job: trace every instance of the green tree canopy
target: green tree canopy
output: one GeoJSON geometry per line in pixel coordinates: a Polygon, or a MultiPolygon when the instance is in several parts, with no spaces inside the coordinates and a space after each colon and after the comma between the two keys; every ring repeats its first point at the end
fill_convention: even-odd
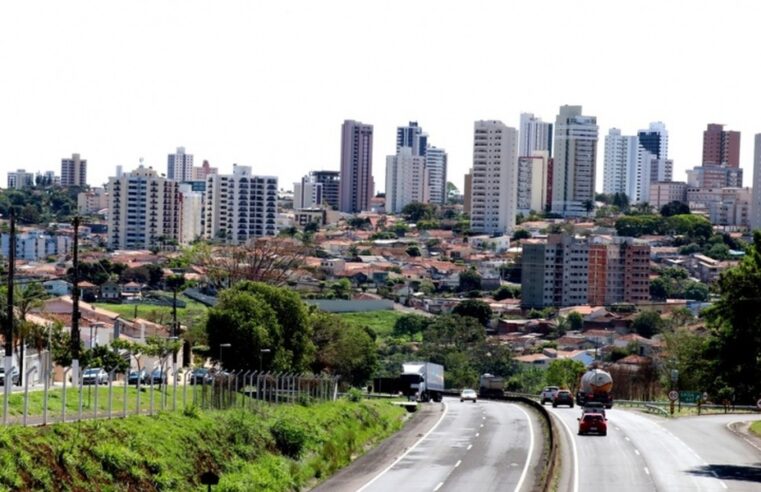
{"type": "Polygon", "coordinates": [[[459,276],[459,290],[466,292],[474,290],[481,290],[481,276],[475,269],[471,268],[460,273],[459,276]]]}
{"type": "Polygon", "coordinates": [[[662,206],[660,212],[662,216],[667,217],[674,216],[672,215],[690,214],[689,206],[685,203],[680,201],[672,201],[662,206]]]}
{"type": "Polygon", "coordinates": [[[578,387],[581,377],[585,371],[585,367],[582,362],[572,359],[565,358],[553,360],[546,369],[545,380],[547,385],[553,385],[570,389],[574,394],[578,387]]]}
{"type": "Polygon", "coordinates": [[[664,322],[659,313],[653,310],[644,310],[635,317],[632,327],[636,333],[643,337],[649,338],[656,334],[660,333],[664,326],[664,322]]]}
{"type": "Polygon", "coordinates": [[[493,313],[489,305],[482,301],[473,299],[468,299],[457,304],[452,310],[452,314],[472,318],[476,320],[483,325],[488,325],[493,313]]]}
{"type": "Polygon", "coordinates": [[[316,356],[310,367],[316,373],[325,372],[341,376],[341,380],[353,386],[360,386],[365,384],[375,372],[377,364],[377,350],[373,338],[366,328],[345,323],[336,316],[325,313],[316,312],[311,315],[310,322],[313,326],[313,339],[316,349],[316,356]]]}
{"type": "Polygon", "coordinates": [[[393,330],[393,334],[396,336],[409,336],[411,337],[423,332],[431,321],[424,316],[413,314],[407,314],[402,316],[396,320],[393,330]]]}

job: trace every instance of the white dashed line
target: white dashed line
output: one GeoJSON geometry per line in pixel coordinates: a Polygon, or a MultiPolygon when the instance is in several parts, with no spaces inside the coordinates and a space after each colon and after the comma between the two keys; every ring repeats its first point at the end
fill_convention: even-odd
{"type": "Polygon", "coordinates": [[[475,437],[479,437],[480,433],[476,433],[475,436],[475,437]]]}
{"type": "Polygon", "coordinates": [[[444,482],[440,482],[433,490],[435,492],[437,491],[443,486],[444,482]]]}
{"type": "Polygon", "coordinates": [[[640,452],[636,449],[634,450],[635,454],[639,456],[640,454],[640,452]]]}
{"type": "Polygon", "coordinates": [[[483,415],[482,420],[485,420],[487,418],[484,416],[483,415]]]}
{"type": "Polygon", "coordinates": [[[455,468],[459,467],[462,462],[462,460],[458,460],[456,464],[454,466],[455,468]]]}
{"type": "Polygon", "coordinates": [[[484,426],[484,424],[480,424],[480,428],[483,428],[484,426]]]}
{"type": "Polygon", "coordinates": [[[626,441],[630,441],[629,437],[626,436],[624,437],[626,441]]]}
{"type": "Polygon", "coordinates": [[[644,467],[644,470],[647,475],[650,475],[650,471],[649,471],[648,467],[644,467]]]}
{"type": "Polygon", "coordinates": [[[470,451],[468,450],[472,449],[473,445],[471,444],[469,444],[466,450],[470,451]]]}

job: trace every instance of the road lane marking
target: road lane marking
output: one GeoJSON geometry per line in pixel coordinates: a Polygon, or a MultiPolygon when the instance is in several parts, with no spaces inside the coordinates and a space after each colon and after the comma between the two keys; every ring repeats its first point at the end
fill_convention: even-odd
{"type": "Polygon", "coordinates": [[[635,454],[639,456],[640,454],[640,452],[636,449],[634,450],[635,454]]]}
{"type": "Polygon", "coordinates": [[[626,441],[630,441],[629,437],[626,436],[624,437],[626,441]]]}
{"type": "Polygon", "coordinates": [[[532,422],[531,418],[527,412],[521,407],[517,405],[513,405],[517,408],[524,414],[528,422],[530,440],[528,453],[526,458],[526,462],[523,469],[519,480],[516,486],[515,492],[521,491],[520,490],[523,485],[526,478],[534,448],[534,434],[532,422]]]}
{"type": "Polygon", "coordinates": [[[480,428],[483,428],[484,426],[484,424],[480,424],[480,428]]]}
{"type": "Polygon", "coordinates": [[[745,437],[738,431],[734,430],[733,425],[743,423],[740,421],[734,421],[726,424],[726,428],[731,432],[737,436],[740,437],[747,443],[756,449],[761,451],[761,447],[760,447],[749,439],[745,437]]]}
{"type": "Polygon", "coordinates": [[[476,433],[475,436],[475,437],[479,437],[480,433],[476,433]]]}
{"type": "Polygon", "coordinates": [[[484,416],[483,415],[482,420],[485,420],[487,418],[484,416]]]}
{"type": "Polygon", "coordinates": [[[644,467],[644,471],[645,471],[647,475],[650,475],[650,471],[649,471],[648,467],[644,467]]]}
{"type": "Polygon", "coordinates": [[[466,450],[469,451],[473,446],[472,444],[469,444],[466,450]]]}
{"type": "Polygon", "coordinates": [[[570,428],[567,423],[553,412],[552,415],[562,424],[566,431],[571,444],[573,460],[573,473],[574,475],[572,492],[578,492],[579,488],[579,473],[578,452],[577,448],[576,441],[570,428]]]}
{"type": "Polygon", "coordinates": [[[443,486],[444,482],[440,482],[433,490],[435,492],[437,491],[443,486]]]}
{"type": "Polygon", "coordinates": [[[455,468],[459,467],[462,462],[462,460],[458,460],[456,464],[454,466],[455,468]]]}
{"type": "MultiPolygon", "coordinates": [[[[361,492],[364,490],[386,473],[411,452],[423,441],[431,434],[434,432],[441,423],[447,414],[449,406],[443,402],[444,409],[441,416],[431,429],[418,440],[400,456],[390,465],[373,478],[358,490],[356,492],[361,492]]],[[[443,485],[443,481],[440,485],[439,486],[443,485]]]]}

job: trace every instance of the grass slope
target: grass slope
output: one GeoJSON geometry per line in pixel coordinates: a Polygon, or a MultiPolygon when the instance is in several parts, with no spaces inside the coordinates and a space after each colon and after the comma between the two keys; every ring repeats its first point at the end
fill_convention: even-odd
{"type": "MultiPolygon", "coordinates": [[[[97,307],[120,314],[123,319],[131,320],[136,317],[144,319],[154,320],[160,323],[168,323],[171,319],[173,307],[153,304],[123,304],[101,303],[94,303],[97,307]],[[137,307],[137,316],[134,315],[137,307]]],[[[178,316],[181,317],[187,311],[195,311],[203,313],[207,309],[205,305],[184,296],[179,296],[178,299],[187,303],[186,307],[177,307],[178,316]]],[[[166,294],[168,297],[172,294],[166,294]]]]}
{"type": "Polygon", "coordinates": [[[9,426],[0,429],[0,488],[7,490],[75,490],[80,491],[175,490],[179,491],[206,490],[199,482],[199,474],[212,469],[222,477],[215,492],[260,490],[277,491],[298,490],[328,476],[348,463],[369,446],[401,428],[404,411],[384,401],[364,401],[357,403],[343,401],[303,406],[298,405],[262,406],[254,412],[237,410],[206,412],[163,413],[155,417],[131,417],[124,419],[38,427],[9,426]]]}
{"type": "Polygon", "coordinates": [[[758,422],[753,422],[750,427],[750,430],[755,434],[760,437],[761,437],[761,421],[756,421],[758,422]]]}
{"type": "Polygon", "coordinates": [[[397,320],[405,315],[406,313],[390,310],[383,311],[363,312],[340,313],[339,316],[345,321],[362,327],[367,326],[373,329],[378,336],[383,337],[391,335],[394,326],[397,320]]]}

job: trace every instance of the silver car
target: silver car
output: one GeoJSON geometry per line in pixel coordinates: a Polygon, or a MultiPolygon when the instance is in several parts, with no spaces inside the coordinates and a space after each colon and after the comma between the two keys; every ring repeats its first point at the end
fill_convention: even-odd
{"type": "Polygon", "coordinates": [[[463,389],[460,395],[460,401],[463,402],[466,400],[471,400],[474,404],[477,400],[477,394],[475,390],[471,389],[463,389]]]}

